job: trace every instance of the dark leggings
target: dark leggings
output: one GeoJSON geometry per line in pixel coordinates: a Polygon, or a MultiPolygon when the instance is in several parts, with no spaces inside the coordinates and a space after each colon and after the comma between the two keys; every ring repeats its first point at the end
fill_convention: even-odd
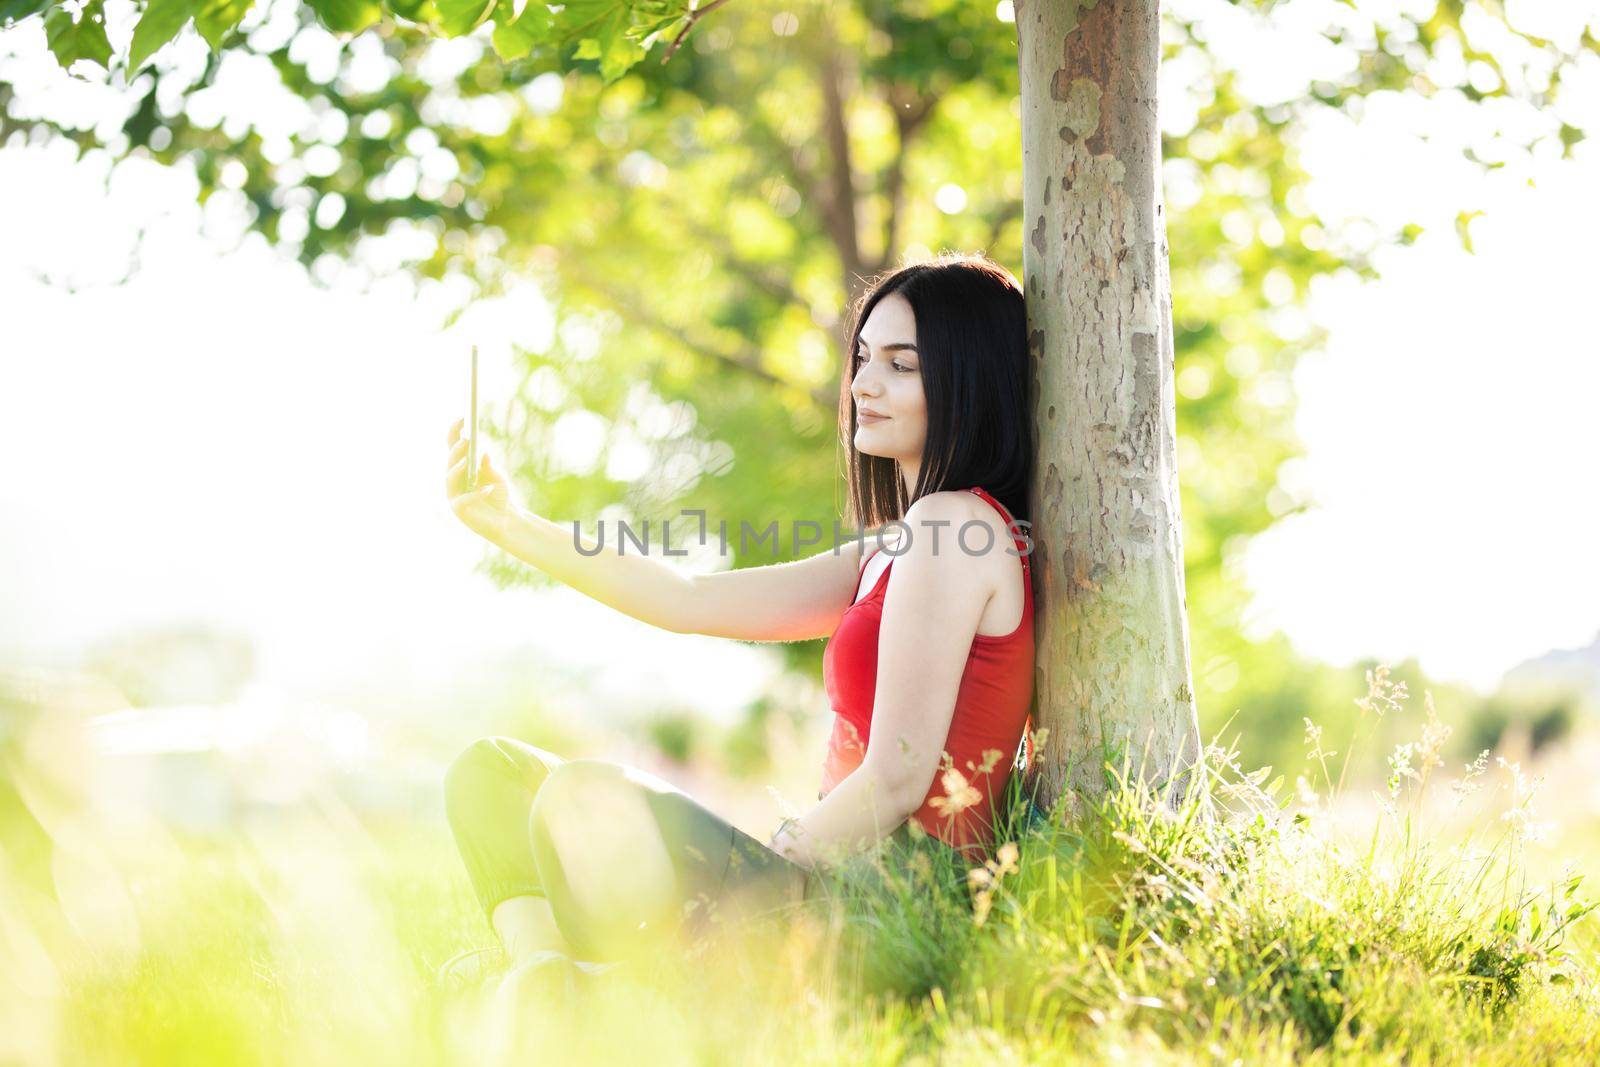
{"type": "MultiPolygon", "coordinates": [[[[509,898],[526,895],[546,898],[559,931],[580,958],[606,959],[619,936],[583,907],[568,884],[550,831],[549,799],[585,777],[596,776],[629,783],[644,800],[659,829],[673,868],[683,931],[701,933],[721,910],[736,911],[752,905],[758,911],[780,907],[800,868],[661,779],[632,768],[596,760],[568,760],[510,737],[488,737],[471,744],[450,766],[445,777],[445,812],[476,894],[490,920],[496,905],[509,898]],[[720,908],[736,897],[739,908],[720,908]]],[[[809,893],[813,878],[805,875],[809,893]]]]}

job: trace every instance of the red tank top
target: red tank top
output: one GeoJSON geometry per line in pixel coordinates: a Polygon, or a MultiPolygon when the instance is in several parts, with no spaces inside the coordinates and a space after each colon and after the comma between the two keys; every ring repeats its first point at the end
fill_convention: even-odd
{"type": "MultiPolygon", "coordinates": [[[[1021,554],[1024,606],[1019,626],[1006,635],[975,634],[958,690],[952,720],[944,747],[961,779],[945,775],[943,759],[923,803],[911,816],[928,832],[979,861],[993,853],[993,806],[1004,794],[1028,717],[1032,694],[1034,659],[1033,601],[1030,563],[1022,537],[1013,537],[1021,554]]],[[[823,768],[821,798],[861,764],[869,738],[875,693],[879,628],[891,559],[869,595],[848,607],[824,649],[823,681],[835,716],[823,768]]],[[[1003,506],[981,487],[969,489],[995,507],[1010,525],[1012,519],[1003,506]]]]}

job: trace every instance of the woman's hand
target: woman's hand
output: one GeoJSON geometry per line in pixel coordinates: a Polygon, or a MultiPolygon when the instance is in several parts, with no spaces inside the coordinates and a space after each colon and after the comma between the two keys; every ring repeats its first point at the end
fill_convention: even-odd
{"type": "Polygon", "coordinates": [[[460,418],[451,426],[448,438],[450,449],[447,462],[446,490],[452,510],[465,525],[490,541],[498,543],[519,507],[503,474],[494,466],[487,451],[481,450],[475,484],[469,487],[467,465],[468,441],[460,435],[466,418],[460,418]]]}

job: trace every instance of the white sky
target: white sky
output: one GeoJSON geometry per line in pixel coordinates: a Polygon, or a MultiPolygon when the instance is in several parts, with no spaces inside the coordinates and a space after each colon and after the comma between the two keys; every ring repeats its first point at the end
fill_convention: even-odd
{"type": "Polygon", "coordinates": [[[1591,153],[1585,167],[1542,177],[1538,188],[1495,194],[1488,214],[1471,225],[1476,257],[1449,248],[1447,232],[1383,259],[1380,285],[1327,287],[1312,312],[1333,330],[1327,350],[1303,361],[1296,375],[1300,431],[1309,455],[1294,473],[1319,503],[1312,512],[1286,518],[1251,547],[1250,574],[1262,626],[1280,625],[1306,653],[1342,663],[1364,653],[1394,658],[1415,653],[1428,671],[1487,687],[1516,662],[1555,647],[1586,645],[1600,629],[1600,556],[1595,551],[1600,512],[1596,489],[1600,341],[1588,316],[1600,291],[1592,257],[1600,242],[1600,218],[1593,209],[1600,169],[1591,153]]]}
{"type": "MultiPolygon", "coordinates": [[[[451,515],[442,489],[448,425],[466,411],[469,340],[503,335],[512,312],[524,337],[550,326],[535,298],[523,294],[516,308],[487,305],[448,336],[438,333],[440,300],[417,301],[402,283],[368,294],[317,289],[257,240],[226,256],[197,235],[199,213],[185,184],[154,165],[133,167],[108,197],[70,151],[0,150],[0,318],[0,456],[0,662],[71,664],[84,641],[136,626],[209,620],[254,634],[260,642],[260,678],[287,691],[445,692],[460,666],[495,661],[514,649],[568,667],[593,666],[596,698],[640,703],[642,694],[728,717],[755,692],[769,669],[769,650],[658,631],[569,590],[500,592],[473,571],[485,544],[451,515]],[[116,274],[125,263],[129,222],[164,210],[172,215],[151,227],[140,272],[129,284],[68,291],[33,278],[30,266],[77,275],[116,274]]],[[[506,348],[490,343],[480,356],[480,404],[505,397],[514,383],[506,348]]]]}
{"type": "MultiPolygon", "coordinates": [[[[483,392],[490,400],[512,387],[503,339],[549,329],[534,295],[484,312],[446,337],[435,330],[446,296],[388,284],[371,293],[319,290],[255,241],[229,254],[203,235],[188,180],[150,166],[126,168],[107,194],[93,170],[60,150],[6,148],[0,160],[0,663],[70,663],[86,640],[137,625],[214,619],[259,637],[264,681],[305,692],[367,684],[400,692],[440,685],[458,668],[515,649],[565,664],[593,663],[606,701],[646,690],[725,716],[755,692],[770,659],[766,650],[654,631],[576,594],[499,593],[472,571],[481,543],[450,515],[441,490],[445,430],[465,402],[465,342],[486,340],[483,392]],[[124,287],[95,284],[120,273],[134,224],[150,221],[140,274],[124,287]],[[75,293],[39,280],[38,271],[88,285],[75,293]]],[[[1429,232],[1415,247],[1385,253],[1379,284],[1319,286],[1310,313],[1333,331],[1327,351],[1304,361],[1295,381],[1308,457],[1292,475],[1320,503],[1261,538],[1247,561],[1258,627],[1281,626],[1305,652],[1341,663],[1359,655],[1419,655],[1428,671],[1485,686],[1526,655],[1587,642],[1600,627],[1594,464],[1600,345],[1587,315],[1596,301],[1600,154],[1584,143],[1581,164],[1508,165],[1487,180],[1461,160],[1443,105],[1376,100],[1362,123],[1328,122],[1304,143],[1317,211],[1422,222],[1429,232]],[[1488,212],[1472,225],[1476,257],[1451,246],[1451,219],[1464,199],[1488,212]],[[1441,134],[1428,146],[1409,137],[1423,120],[1441,134]]],[[[1228,37],[1232,8],[1216,7],[1213,47],[1261,50],[1247,32],[1228,37]]],[[[1600,114],[1600,77],[1589,63],[1575,104],[1600,114]]],[[[1251,91],[1269,98],[1288,61],[1260,70],[1251,91]]]]}
{"type": "MultiPolygon", "coordinates": [[[[1376,259],[1382,279],[1362,286],[1331,277],[1315,287],[1309,315],[1331,331],[1327,349],[1301,361],[1295,377],[1299,431],[1308,455],[1284,473],[1317,501],[1311,512],[1287,518],[1253,544],[1246,568],[1255,597],[1252,630],[1282,629],[1308,654],[1342,664],[1367,654],[1393,660],[1415,654],[1428,672],[1490,689],[1505,669],[1551,648],[1585,646],[1600,633],[1600,557],[1593,551],[1600,514],[1596,493],[1600,338],[1586,314],[1600,291],[1600,222],[1593,191],[1600,188],[1600,145],[1580,142],[1574,161],[1495,154],[1469,104],[1390,93],[1371,98],[1360,123],[1328,114],[1300,146],[1311,175],[1310,206],[1327,219],[1367,217],[1384,228],[1414,221],[1427,229],[1415,247],[1384,249],[1376,259]],[[1456,210],[1483,210],[1470,226],[1475,256],[1461,250],[1452,233],[1456,210]],[[1461,154],[1468,143],[1484,158],[1508,162],[1487,176],[1461,154]]],[[[1517,25],[1573,48],[1583,24],[1600,28],[1600,3],[1527,0],[1507,6],[1517,25]]],[[[1600,133],[1600,59],[1589,54],[1566,76],[1559,118],[1600,133]]],[[[1243,87],[1263,100],[1292,90],[1292,76],[1317,68],[1313,48],[1303,60],[1263,66],[1243,87]]],[[[1266,41],[1214,33],[1212,47],[1237,50],[1239,67],[1254,74],[1244,48],[1265,49],[1266,41]]],[[[1528,129],[1528,115],[1500,106],[1490,113],[1508,134],[1528,129]]],[[[1216,6],[1222,22],[1244,24],[1236,7],[1216,6]]]]}

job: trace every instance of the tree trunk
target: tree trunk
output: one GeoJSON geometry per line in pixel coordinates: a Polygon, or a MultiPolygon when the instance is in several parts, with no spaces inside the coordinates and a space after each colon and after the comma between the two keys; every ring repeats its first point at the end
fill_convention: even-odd
{"type": "Polygon", "coordinates": [[[1105,790],[1107,760],[1178,802],[1201,747],[1190,671],[1176,459],[1174,364],[1166,238],[1160,191],[1160,142],[1157,118],[1160,0],[1019,0],[1015,7],[1023,110],[1024,260],[1037,458],[1031,490],[1037,611],[1036,726],[1049,729],[1032,771],[1036,803],[1048,808],[1066,787],[1093,798],[1105,790]]]}

